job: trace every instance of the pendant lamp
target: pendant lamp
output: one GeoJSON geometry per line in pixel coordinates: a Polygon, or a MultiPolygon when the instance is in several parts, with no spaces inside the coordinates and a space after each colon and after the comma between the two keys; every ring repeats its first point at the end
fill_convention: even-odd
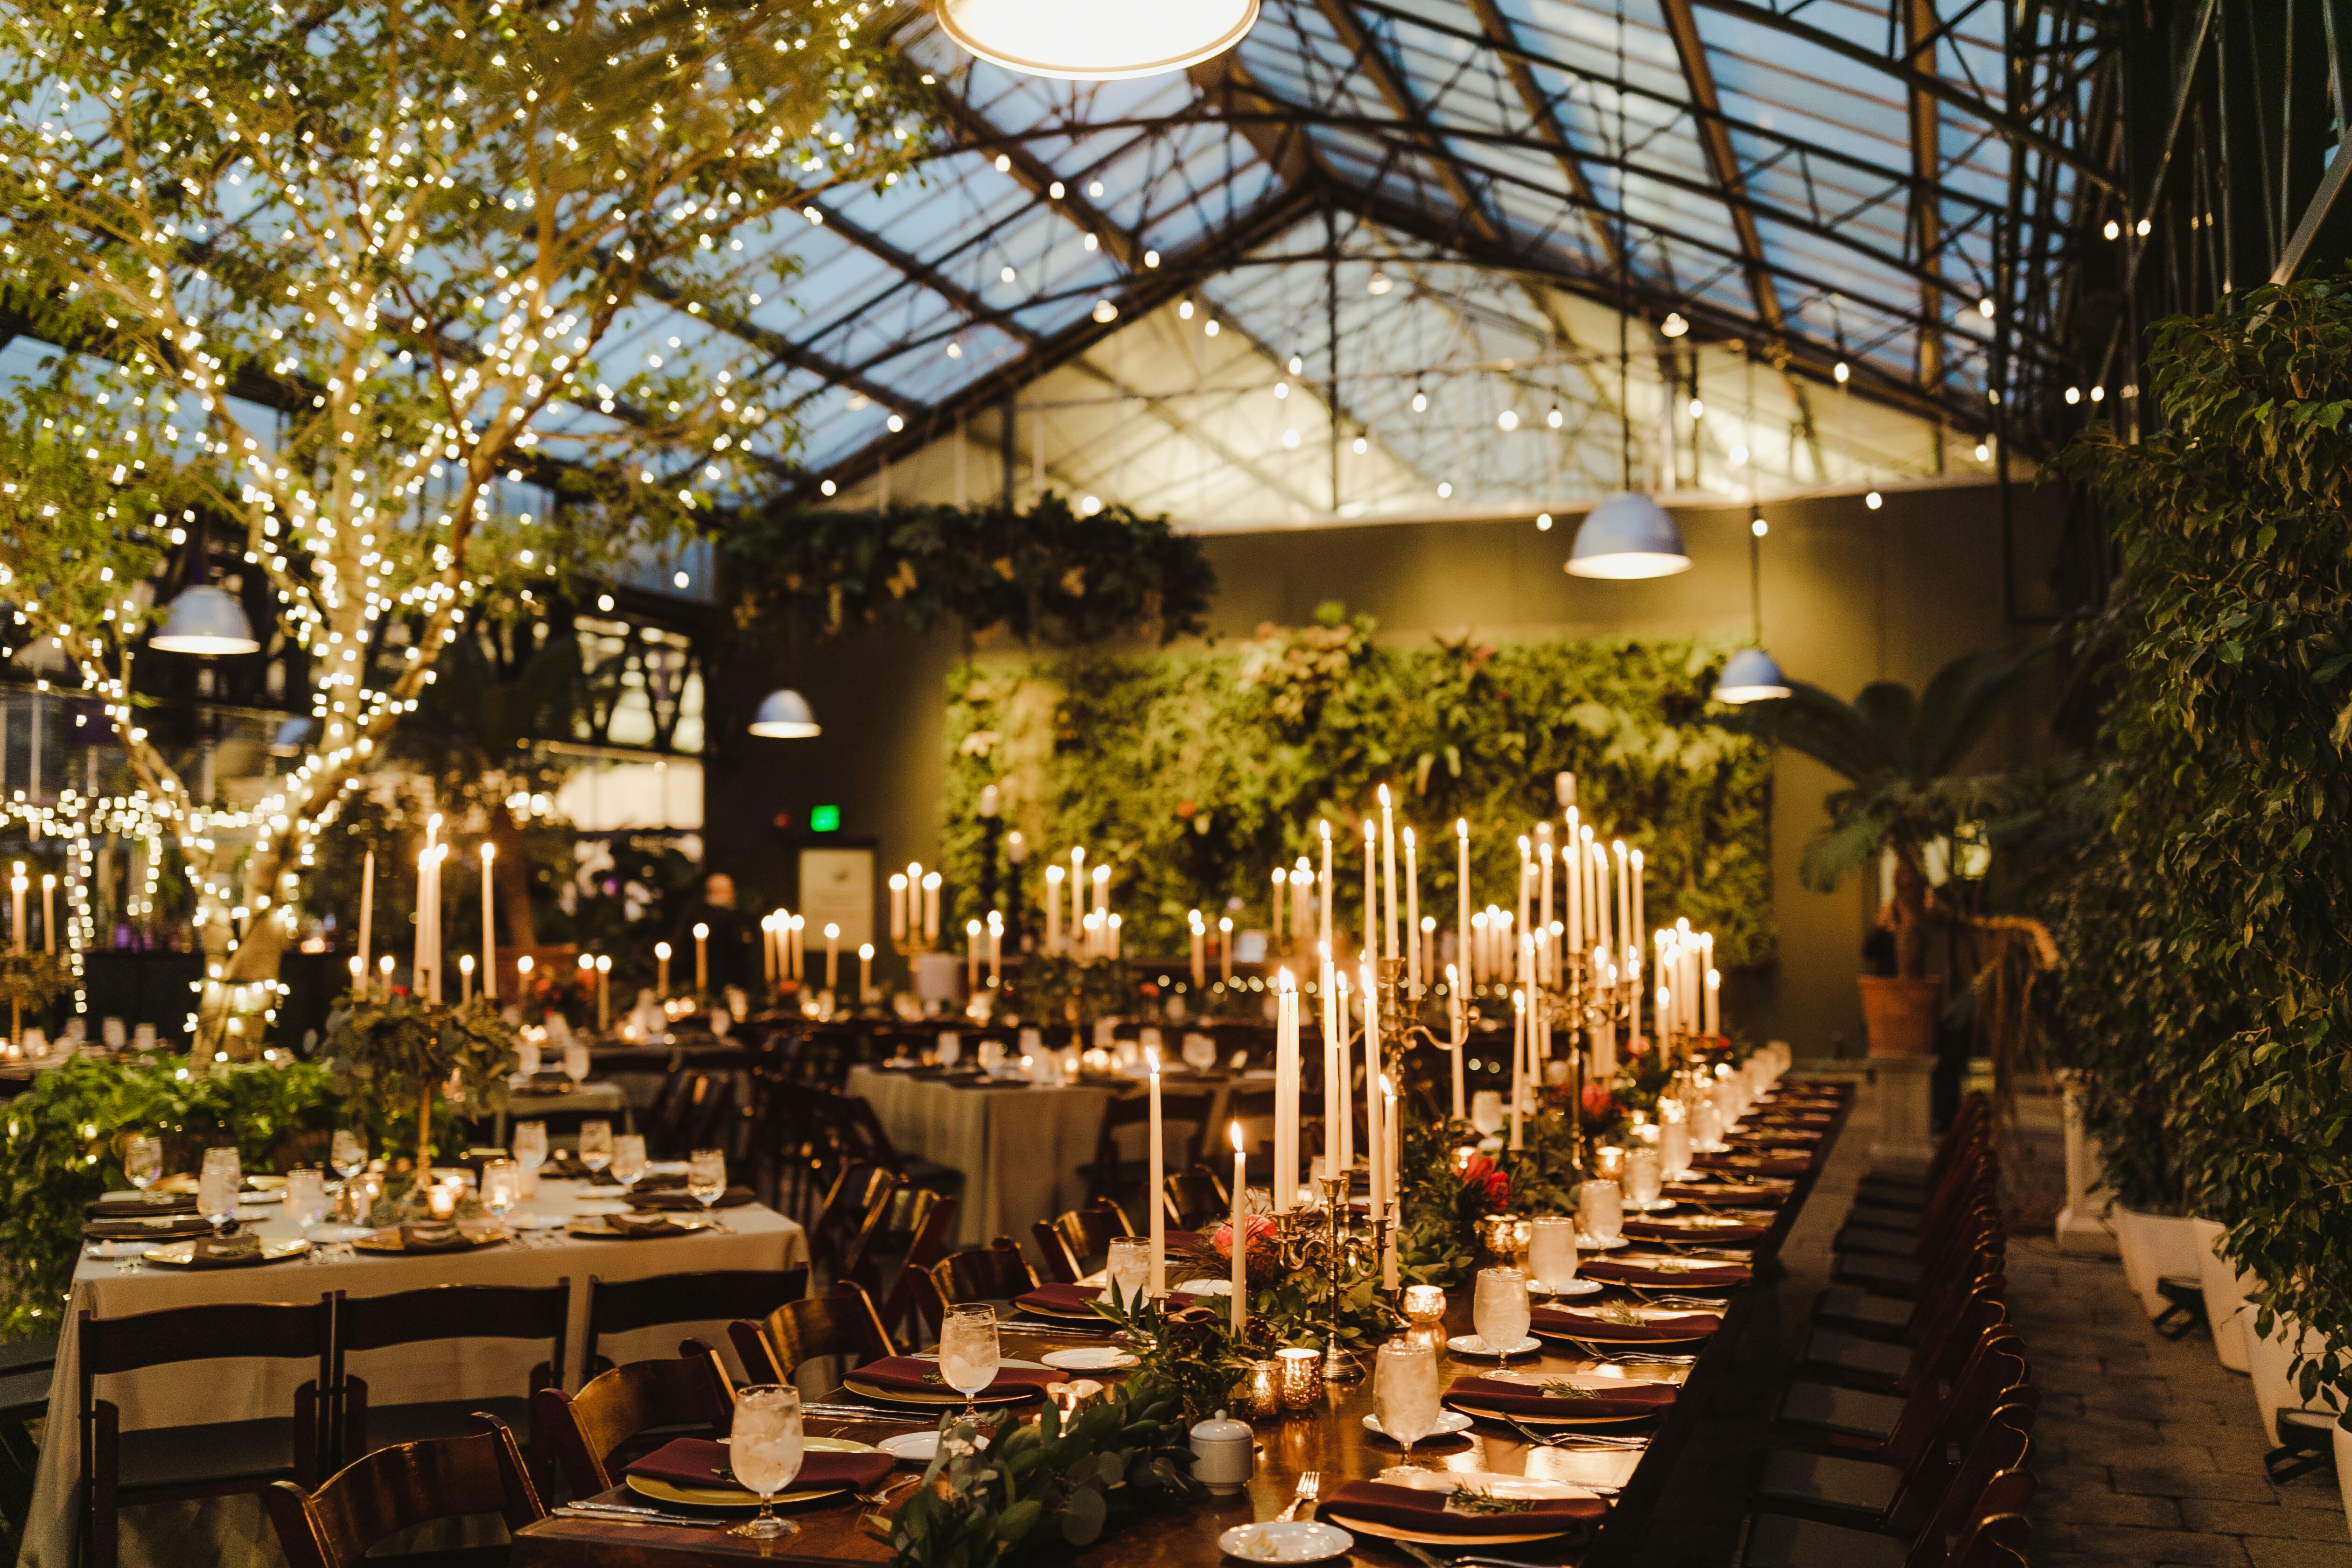
{"type": "Polygon", "coordinates": [[[1259,0],[1156,0],[1151,4],[1123,3],[1119,0],[937,0],[936,9],[943,32],[971,53],[1013,71],[1085,81],[1150,76],[1182,69],[1233,48],[1250,31],[1259,14],[1259,0]]]}
{"type": "Polygon", "coordinates": [[[815,737],[822,732],[807,700],[793,689],[780,689],[771,693],[762,700],[749,729],[751,735],[768,738],[793,739],[815,737]]]}
{"type": "Polygon", "coordinates": [[[1726,663],[1712,694],[1715,700],[1733,705],[1787,698],[1792,692],[1781,669],[1761,645],[1760,542],[1768,529],[1758,507],[1751,503],[1750,537],[1751,606],[1754,646],[1736,651],[1726,663]]]}
{"type": "MultiPolygon", "coordinates": [[[[1564,569],[1570,574],[1590,578],[1629,580],[1663,577],[1688,570],[1692,564],[1675,520],[1652,496],[1633,491],[1630,405],[1628,401],[1630,351],[1627,335],[1632,309],[1625,197],[1621,184],[1618,196],[1616,252],[1619,289],[1621,457],[1621,491],[1602,500],[1583,519],[1564,569]]],[[[1625,18],[1622,3],[1617,13],[1618,147],[1626,147],[1625,18]]]]}
{"type": "Polygon", "coordinates": [[[189,587],[173,601],[164,626],[151,638],[150,647],[159,650],[205,656],[242,655],[256,652],[260,647],[248,619],[233,596],[218,586],[200,584],[189,587]]]}

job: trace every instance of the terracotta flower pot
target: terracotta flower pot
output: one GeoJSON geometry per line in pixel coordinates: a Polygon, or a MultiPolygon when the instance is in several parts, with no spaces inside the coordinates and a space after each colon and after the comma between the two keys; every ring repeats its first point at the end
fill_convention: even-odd
{"type": "Polygon", "coordinates": [[[1942,1010],[1943,981],[1936,977],[1917,979],[1864,975],[1857,977],[1864,1017],[1868,1053],[1873,1058],[1933,1056],[1936,1030],[1942,1010]]]}

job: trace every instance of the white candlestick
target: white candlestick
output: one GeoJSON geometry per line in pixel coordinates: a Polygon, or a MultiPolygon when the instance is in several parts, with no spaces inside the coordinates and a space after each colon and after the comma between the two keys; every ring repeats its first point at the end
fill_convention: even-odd
{"type": "Polygon", "coordinates": [[[967,921],[967,994],[976,994],[980,986],[982,924],[977,918],[967,921]]]}
{"type": "Polygon", "coordinates": [[[1298,1170],[1300,1077],[1298,994],[1288,969],[1279,972],[1276,994],[1276,1021],[1275,1158],[1272,1186],[1276,1213],[1286,1213],[1293,1205],[1298,1187],[1298,1170]]]}
{"type": "Polygon", "coordinates": [[[1446,973],[1453,1099],[1452,1118],[1458,1122],[1465,1116],[1465,1058],[1466,1042],[1466,1004],[1462,993],[1458,965],[1447,965],[1446,973]]]}
{"type": "Polygon", "coordinates": [[[1393,961],[1402,955],[1399,943],[1395,832],[1390,792],[1385,784],[1379,790],[1381,816],[1385,900],[1383,929],[1385,939],[1384,957],[1393,961]]]}
{"type": "Polygon", "coordinates": [[[1409,826],[1403,834],[1406,900],[1405,921],[1407,937],[1406,971],[1409,995],[1417,1000],[1423,990],[1421,981],[1422,946],[1421,921],[1419,916],[1415,835],[1409,826]]]}
{"type": "Polygon", "coordinates": [[[656,960],[656,986],[657,999],[667,1001],[670,994],[669,966],[672,952],[671,944],[665,941],[655,943],[654,951],[656,960]]]}
{"type": "Polygon", "coordinates": [[[1352,1026],[1349,1005],[1349,986],[1345,971],[1334,966],[1332,983],[1338,1027],[1338,1047],[1339,1097],[1339,1113],[1337,1119],[1339,1157],[1336,1174],[1350,1177],[1354,1160],[1352,1098],[1353,1068],[1352,1026]]]}
{"type": "Polygon", "coordinates": [[[871,965],[875,952],[874,945],[869,942],[861,944],[858,951],[860,968],[859,999],[862,1004],[872,996],[871,975],[871,965]]]}
{"type": "Polygon", "coordinates": [[[1231,1277],[1232,1297],[1229,1325],[1236,1340],[1244,1332],[1247,1320],[1246,1290],[1245,1154],[1241,1123],[1236,1120],[1230,1124],[1230,1134],[1234,1152],[1231,1222],[1231,1277]]]}
{"type": "Polygon", "coordinates": [[[824,929],[825,942],[825,990],[829,993],[837,990],[838,941],[841,930],[837,924],[829,922],[824,929]]]}
{"type": "MultiPolygon", "coordinates": [[[[1382,1123],[1385,1150],[1383,1167],[1388,1182],[1378,1213],[1396,1216],[1396,1173],[1401,1153],[1401,1134],[1395,1086],[1385,1073],[1381,1078],[1383,1110],[1382,1123]]],[[[1381,1252],[1382,1289],[1394,1293],[1399,1284],[1399,1262],[1396,1230],[1392,1225],[1384,1234],[1381,1252]]]]}
{"type": "Polygon", "coordinates": [[[1526,997],[1523,990],[1515,987],[1512,993],[1514,1021],[1512,1058],[1512,1088],[1510,1113],[1509,1148],[1515,1152],[1522,1148],[1521,1106],[1524,1095],[1526,997]]]}
{"type": "Polygon", "coordinates": [[[1064,874],[1059,865],[1051,865],[1045,868],[1045,946],[1048,953],[1056,952],[1060,948],[1061,897],[1064,874]]]}
{"type": "Polygon", "coordinates": [[[371,969],[371,948],[375,856],[371,847],[365,852],[357,945],[358,967],[355,973],[359,979],[361,991],[364,994],[371,969]]]}
{"type": "Polygon", "coordinates": [[[1360,963],[1361,992],[1364,1001],[1364,1060],[1366,1070],[1366,1108],[1368,1171],[1370,1197],[1376,1216],[1385,1197],[1387,1176],[1383,1163],[1387,1141],[1383,1130],[1381,1088],[1383,1075],[1382,1045],[1380,1035],[1371,953],[1369,950],[1360,963]]]}
{"type": "Polygon", "coordinates": [[[1318,885],[1320,895],[1320,921],[1318,940],[1327,955],[1334,952],[1332,928],[1334,887],[1332,865],[1332,835],[1328,820],[1319,822],[1322,853],[1321,868],[1318,885]]]}
{"type": "MultiPolygon", "coordinates": [[[[890,904],[889,935],[894,942],[903,942],[907,936],[907,898],[908,881],[904,873],[894,872],[889,879],[890,904]]],[[[1049,909],[1048,928],[1050,933],[1053,924],[1052,914],[1049,909]]]]}
{"type": "Polygon", "coordinates": [[[1457,966],[1455,972],[1449,975],[1449,991],[1459,994],[1465,975],[1475,983],[1474,960],[1471,949],[1472,925],[1470,882],[1469,831],[1466,818],[1458,818],[1456,826],[1457,844],[1457,966]]]}
{"type": "Polygon", "coordinates": [[[1164,1183],[1164,1152],[1160,1056],[1156,1047],[1145,1051],[1149,1075],[1149,1190],[1145,1197],[1150,1215],[1150,1270],[1148,1289],[1155,1299],[1166,1296],[1165,1260],[1166,1254],[1164,1183]]]}
{"type": "Polygon", "coordinates": [[[1368,818],[1364,825],[1363,897],[1363,914],[1360,953],[1366,956],[1377,955],[1377,923],[1378,898],[1375,879],[1376,865],[1376,826],[1368,818]]]}
{"type": "Polygon", "coordinates": [[[697,922],[691,932],[695,944],[695,963],[696,994],[708,995],[709,989],[708,958],[708,942],[710,927],[705,922],[697,922]]]}
{"type": "Polygon", "coordinates": [[[1632,923],[1628,930],[1628,942],[1633,944],[1633,970],[1630,977],[1638,994],[1642,978],[1639,934],[1644,928],[1643,894],[1643,853],[1637,848],[1630,856],[1630,879],[1632,909],[1632,923]]]}

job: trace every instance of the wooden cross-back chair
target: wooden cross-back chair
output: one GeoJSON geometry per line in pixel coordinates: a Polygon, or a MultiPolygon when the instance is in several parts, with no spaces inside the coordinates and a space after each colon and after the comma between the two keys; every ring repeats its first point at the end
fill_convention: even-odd
{"type": "Polygon", "coordinates": [[[478,1415],[463,1436],[432,1438],[375,1450],[348,1465],[313,1492],[292,1481],[275,1481],[265,1494],[268,1511],[289,1568],[357,1568],[374,1544],[429,1521],[499,1513],[510,1533],[547,1516],[513,1434],[493,1416],[478,1415]]]}
{"type": "Polygon", "coordinates": [[[336,1291],[331,1384],[336,1395],[334,1453],[345,1463],[376,1448],[466,1433],[472,1415],[489,1414],[515,1429],[528,1431],[532,1394],[562,1381],[570,1293],[568,1278],[546,1288],[446,1285],[366,1298],[336,1291]],[[530,1372],[526,1384],[509,1394],[372,1407],[366,1380],[347,1371],[347,1355],[430,1342],[465,1339],[536,1340],[548,1342],[548,1356],[530,1372]]]}
{"type": "Polygon", "coordinates": [[[1045,1264],[1045,1273],[1056,1282],[1074,1283],[1105,1261],[1110,1239],[1135,1234],[1123,1211],[1115,1202],[1105,1197],[1087,1208],[1066,1212],[1050,1221],[1035,1221],[1032,1230],[1045,1264]]]}
{"type": "Polygon", "coordinates": [[[552,1459],[574,1499],[592,1496],[615,1486],[625,1458],[635,1458],[656,1445],[646,1438],[656,1433],[663,1442],[678,1436],[724,1436],[731,1414],[731,1392],[714,1350],[698,1340],[681,1342],[679,1357],[627,1363],[595,1375],[572,1395],[554,1387],[541,1390],[535,1397],[534,1425],[541,1450],[552,1459]]]}
{"type": "Polygon", "coordinates": [[[800,1368],[821,1358],[843,1357],[844,1371],[896,1353],[894,1344],[866,1291],[855,1282],[837,1281],[829,1294],[784,1303],[759,1319],[739,1320],[729,1326],[730,1338],[748,1374],[754,1382],[786,1384],[800,1368]]]}
{"type": "Polygon", "coordinates": [[[725,1270],[656,1276],[643,1279],[610,1282],[591,1276],[584,1365],[591,1377],[614,1364],[601,1352],[600,1341],[607,1336],[651,1327],[729,1321],[738,1317],[761,1315],[780,1304],[806,1296],[810,1271],[805,1264],[778,1270],[725,1270]]]}

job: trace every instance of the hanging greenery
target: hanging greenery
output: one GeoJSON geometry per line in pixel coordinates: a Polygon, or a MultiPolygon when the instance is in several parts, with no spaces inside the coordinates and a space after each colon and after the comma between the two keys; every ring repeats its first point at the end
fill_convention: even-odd
{"type": "Polygon", "coordinates": [[[745,520],[721,540],[728,576],[739,587],[738,615],[748,628],[797,607],[830,635],[895,614],[919,629],[945,616],[958,617],[978,640],[1000,631],[1022,642],[1072,647],[1144,636],[1164,642],[1202,630],[1215,579],[1199,541],[1174,533],[1164,518],[1145,518],[1117,505],[1083,517],[1060,495],[1048,493],[1028,508],[918,505],[871,512],[777,510],[745,520]]]}
{"type": "MultiPolygon", "coordinates": [[[[477,1114],[496,1113],[506,1107],[509,1077],[520,1064],[513,1030],[491,1002],[477,997],[454,1006],[421,1001],[397,991],[383,1000],[346,995],[329,1023],[327,1046],[334,1067],[336,1089],[379,1115],[436,1103],[454,1081],[477,1114]]],[[[420,1116],[414,1167],[420,1175],[430,1164],[431,1130],[420,1116]]]]}
{"type": "Polygon", "coordinates": [[[2262,288],[2224,300],[2210,316],[2159,323],[2149,361],[2163,432],[2134,444],[2103,425],[2086,432],[2069,459],[2105,503],[2126,568],[2102,632],[2115,652],[2102,734],[2114,762],[2100,786],[2107,815],[2058,930],[2069,969],[2063,1050],[2079,1071],[2112,1176],[2128,1197],[2175,1194],[2229,1228],[2224,1250],[2268,1287],[2267,1307],[2326,1335],[2327,1352],[2303,1370],[2306,1394],[2352,1367],[2352,1226],[2345,1223],[2352,1156],[2352,950],[2343,932],[2352,889],[2352,291],[2339,279],[2262,288]]]}
{"type": "Polygon", "coordinates": [[[1362,816],[1383,781],[1399,793],[1402,820],[1420,831],[1423,908],[1449,926],[1455,905],[1454,819],[1473,824],[1473,899],[1509,903],[1519,832],[1555,811],[1553,773],[1574,771],[1585,820],[1645,853],[1648,921],[1666,924],[1680,915],[1717,934],[1718,962],[1727,967],[1767,964],[1775,952],[1769,900],[1769,754],[1762,744],[1701,721],[1727,644],[1703,638],[1618,638],[1491,646],[1465,636],[1415,647],[1377,643],[1372,620],[1331,604],[1307,627],[1267,627],[1235,649],[972,665],[950,677],[944,858],[956,926],[978,911],[981,789],[998,784],[1006,822],[1046,855],[1083,843],[1093,864],[1109,863],[1127,952],[1165,958],[1188,952],[1187,911],[1241,900],[1236,929],[1265,923],[1272,868],[1320,854],[1319,820],[1333,825],[1338,921],[1359,919],[1362,816]]]}

